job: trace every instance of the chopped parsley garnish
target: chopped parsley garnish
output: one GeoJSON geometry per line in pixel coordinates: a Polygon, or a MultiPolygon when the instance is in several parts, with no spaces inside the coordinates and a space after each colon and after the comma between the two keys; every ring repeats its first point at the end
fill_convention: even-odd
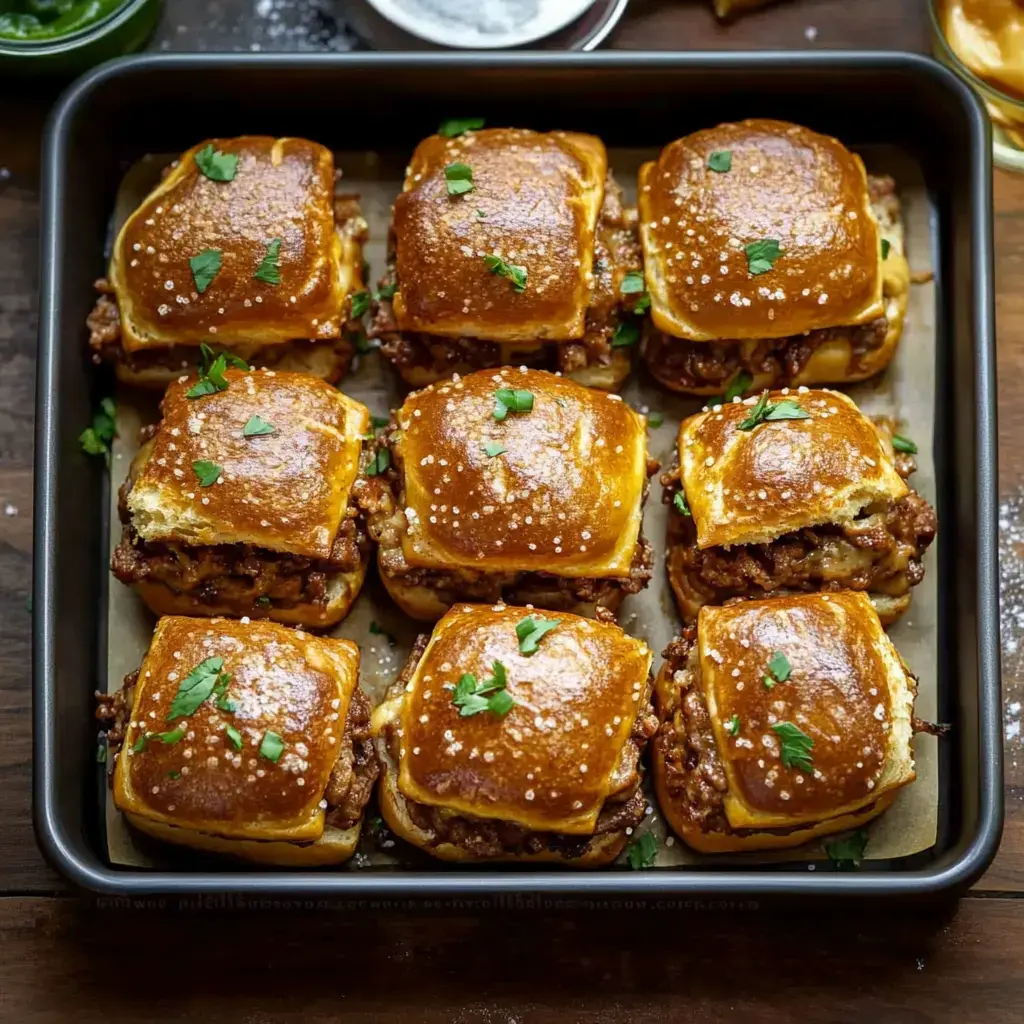
{"type": "MultiPolygon", "coordinates": [[[[236,710],[236,704],[225,695],[232,678],[230,673],[221,672],[218,676],[214,687],[212,693],[215,699],[215,707],[220,710],[233,714],[236,710]]],[[[271,601],[264,595],[268,605],[271,601]]]]}
{"type": "Polygon", "coordinates": [[[370,306],[370,295],[368,291],[364,290],[353,293],[351,303],[351,318],[360,318],[367,312],[370,306]]]}
{"type": "Polygon", "coordinates": [[[524,413],[532,410],[534,403],[534,394],[528,390],[501,388],[495,392],[495,407],[493,413],[494,420],[500,422],[505,420],[509,412],[518,413],[524,413]]]}
{"type": "Polygon", "coordinates": [[[279,258],[282,239],[278,237],[271,240],[268,244],[267,251],[254,274],[254,278],[273,285],[278,285],[280,281],[280,271],[279,258]]]}
{"type": "Polygon", "coordinates": [[[390,421],[390,417],[373,415],[371,417],[371,425],[374,429],[374,430],[383,428],[389,425],[390,421]]]}
{"type": "Polygon", "coordinates": [[[472,179],[472,169],[467,163],[457,162],[446,165],[444,171],[448,196],[458,196],[472,191],[474,187],[472,179]]]}
{"type": "Polygon", "coordinates": [[[443,121],[438,128],[438,134],[448,138],[453,138],[461,135],[468,131],[478,130],[484,127],[485,122],[483,118],[454,118],[443,121]]]}
{"type": "Polygon", "coordinates": [[[891,242],[885,238],[881,238],[881,256],[882,260],[886,260],[891,249],[891,242]]]}
{"type": "Polygon", "coordinates": [[[516,632],[520,653],[526,656],[531,655],[537,651],[539,642],[546,634],[557,628],[560,624],[560,620],[552,620],[527,616],[516,624],[516,632]]]}
{"type": "Polygon", "coordinates": [[[786,399],[774,404],[769,402],[768,398],[769,392],[765,390],[747,417],[738,425],[738,429],[746,431],[752,430],[761,423],[767,421],[794,420],[809,419],[810,415],[791,399],[786,399]]]}
{"type": "Polygon", "coordinates": [[[611,347],[615,348],[628,347],[636,344],[640,336],[640,326],[635,321],[629,320],[623,320],[618,323],[611,339],[611,347]]]}
{"type": "Polygon", "coordinates": [[[771,689],[778,683],[786,682],[790,678],[791,666],[785,654],[780,651],[775,651],[767,662],[768,674],[763,676],[763,682],[766,688],[771,689]]]}
{"type": "Polygon", "coordinates": [[[738,715],[734,714],[724,727],[728,735],[734,737],[738,734],[740,727],[740,720],[738,715]]]}
{"type": "Polygon", "coordinates": [[[640,293],[644,291],[644,275],[642,271],[629,271],[624,277],[620,286],[620,291],[624,294],[640,293]]]}
{"type": "Polygon", "coordinates": [[[715,151],[710,154],[707,161],[707,167],[712,171],[719,173],[726,173],[731,171],[732,159],[732,152],[729,150],[715,151]]]}
{"type": "Polygon", "coordinates": [[[782,254],[778,241],[774,239],[765,239],[750,243],[745,246],[749,272],[754,275],[762,274],[771,270],[775,262],[782,254]]]}
{"type": "Polygon", "coordinates": [[[689,518],[692,514],[685,496],[682,490],[678,490],[673,497],[673,506],[676,512],[689,518]]]}
{"type": "Polygon", "coordinates": [[[100,410],[93,415],[91,425],[84,430],[79,436],[79,442],[82,449],[86,454],[109,456],[111,442],[116,435],[116,404],[112,398],[106,397],[100,401],[100,410]]]}
{"type": "Polygon", "coordinates": [[[108,745],[105,737],[101,737],[97,744],[95,758],[97,763],[105,764],[107,760],[108,750],[108,745]]]}
{"type": "Polygon", "coordinates": [[[381,286],[374,296],[378,301],[382,299],[389,300],[393,298],[397,290],[397,285],[393,283],[381,286]]]}
{"type": "Polygon", "coordinates": [[[203,294],[221,268],[222,260],[221,250],[216,249],[207,249],[190,258],[189,262],[197,292],[203,294]]]}
{"type": "Polygon", "coordinates": [[[485,211],[481,209],[476,209],[476,213],[479,218],[484,219],[488,216],[485,211]]]}
{"type": "Polygon", "coordinates": [[[652,832],[647,832],[630,842],[627,851],[627,860],[631,869],[636,870],[653,868],[658,852],[658,839],[652,832]]]}
{"type": "Polygon", "coordinates": [[[899,434],[894,434],[892,440],[893,448],[899,452],[911,454],[917,454],[919,449],[915,442],[899,434]]]}
{"type": "Polygon", "coordinates": [[[173,780],[177,780],[181,778],[181,773],[178,769],[174,769],[168,772],[168,778],[173,780]]]}
{"type": "Polygon", "coordinates": [[[501,661],[495,660],[492,664],[493,677],[479,682],[473,673],[466,673],[460,679],[454,691],[453,702],[459,709],[460,717],[469,717],[488,710],[499,717],[504,717],[516,703],[507,691],[507,677],[505,668],[501,661]]]}
{"type": "Polygon", "coordinates": [[[205,659],[192,669],[189,673],[179,684],[178,689],[170,707],[169,719],[191,716],[205,700],[209,698],[222,673],[224,661],[222,657],[216,656],[205,659]]]}
{"type": "Polygon", "coordinates": [[[365,469],[365,476],[370,477],[379,475],[388,469],[391,465],[390,452],[388,448],[381,447],[365,469]]]}
{"type": "Polygon", "coordinates": [[[272,606],[271,598],[268,595],[264,594],[256,599],[255,603],[261,607],[268,608],[272,606]]]}
{"type": "Polygon", "coordinates": [[[284,749],[284,743],[281,737],[273,731],[267,730],[264,734],[259,749],[259,754],[274,763],[277,763],[284,749]]]}
{"type": "Polygon", "coordinates": [[[650,411],[646,417],[648,427],[655,428],[659,427],[664,423],[664,418],[663,414],[657,411],[650,411]]]}
{"type": "Polygon", "coordinates": [[[482,446],[486,455],[491,458],[496,457],[507,452],[507,448],[499,442],[487,442],[482,446]]]}
{"type": "Polygon", "coordinates": [[[216,355],[210,347],[204,343],[200,347],[201,360],[199,370],[199,380],[186,393],[186,397],[194,399],[226,390],[229,386],[223,374],[229,365],[247,372],[249,368],[248,364],[239,357],[229,352],[223,351],[216,355]]]}
{"type": "Polygon", "coordinates": [[[193,461],[192,467],[199,481],[200,487],[208,487],[216,483],[222,472],[222,468],[214,462],[207,460],[193,461]]]}
{"type": "Polygon", "coordinates": [[[243,436],[248,437],[265,435],[274,433],[276,429],[273,425],[258,415],[252,415],[243,427],[243,436]]]}
{"type": "Polygon", "coordinates": [[[778,735],[781,741],[780,757],[784,766],[808,773],[813,770],[813,763],[811,753],[814,743],[812,738],[803,732],[795,725],[789,722],[780,722],[772,726],[773,731],[778,735]]]}
{"type": "Polygon", "coordinates": [[[490,273],[509,279],[515,292],[520,293],[525,291],[527,279],[527,271],[525,267],[508,263],[500,257],[489,254],[482,257],[490,273]]]}
{"type": "Polygon", "coordinates": [[[644,315],[650,309],[650,294],[644,291],[634,306],[632,312],[636,315],[644,315]]]}
{"type": "Polygon", "coordinates": [[[184,726],[179,726],[172,730],[158,733],[149,733],[143,732],[132,748],[133,753],[138,753],[144,750],[150,740],[158,740],[166,745],[171,745],[176,743],[185,737],[185,730],[184,726]]]}
{"type": "Polygon", "coordinates": [[[823,843],[827,855],[836,865],[839,870],[852,870],[858,866],[863,858],[868,841],[868,834],[866,830],[861,829],[847,836],[823,843]]]}
{"type": "Polygon", "coordinates": [[[717,404],[728,404],[738,397],[742,397],[754,381],[752,375],[746,371],[739,371],[730,381],[722,398],[709,399],[707,403],[709,408],[717,404]]]}
{"type": "Polygon", "coordinates": [[[374,350],[377,346],[370,341],[363,330],[357,329],[348,332],[348,338],[354,346],[357,353],[362,354],[366,354],[374,350]]]}
{"type": "Polygon", "coordinates": [[[225,730],[227,737],[236,750],[242,750],[242,737],[240,732],[232,725],[228,725],[225,730]]]}
{"type": "Polygon", "coordinates": [[[239,159],[237,155],[229,154],[216,150],[212,143],[205,146],[194,154],[194,160],[201,173],[210,180],[221,182],[228,182],[233,180],[237,172],[237,167],[239,159]]]}

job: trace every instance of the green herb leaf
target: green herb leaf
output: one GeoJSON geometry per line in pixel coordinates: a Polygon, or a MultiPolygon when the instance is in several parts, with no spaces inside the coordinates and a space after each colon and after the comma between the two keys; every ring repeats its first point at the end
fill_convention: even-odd
{"type": "Polygon", "coordinates": [[[624,277],[620,286],[620,291],[624,294],[640,293],[645,290],[644,275],[642,271],[629,271],[624,277]]]}
{"type": "Polygon", "coordinates": [[[787,658],[783,652],[779,651],[775,651],[769,659],[767,663],[768,670],[772,677],[779,683],[785,682],[790,678],[791,670],[791,666],[787,658]]]}
{"type": "Polygon", "coordinates": [[[256,436],[260,436],[274,433],[276,429],[273,425],[258,415],[252,415],[243,427],[243,436],[247,437],[256,436]]]}
{"type": "Polygon", "coordinates": [[[515,292],[521,293],[525,290],[527,279],[527,268],[517,265],[509,264],[498,256],[488,254],[483,257],[485,264],[491,273],[509,279],[515,292]]]}
{"type": "Polygon", "coordinates": [[[710,154],[707,161],[707,167],[712,171],[719,173],[727,173],[731,171],[732,161],[732,154],[730,150],[725,150],[721,151],[715,151],[710,154]]]}
{"type": "Polygon", "coordinates": [[[99,740],[97,746],[95,755],[96,763],[105,764],[107,760],[108,750],[108,745],[105,737],[99,740]]]}
{"type": "Polygon", "coordinates": [[[469,131],[482,129],[486,121],[482,118],[472,118],[458,118],[448,119],[442,122],[438,129],[438,134],[448,138],[457,137],[469,131]]]}
{"type": "Polygon", "coordinates": [[[203,294],[221,268],[222,260],[221,251],[216,249],[207,249],[190,258],[189,262],[197,292],[203,294]]]}
{"type": "Polygon", "coordinates": [[[279,259],[282,240],[279,236],[269,241],[266,253],[254,274],[254,278],[273,285],[278,285],[280,281],[280,268],[279,259]]]}
{"type": "Polygon", "coordinates": [[[627,848],[627,860],[632,870],[650,869],[654,866],[658,851],[658,839],[652,832],[647,832],[632,841],[627,848]]]}
{"type": "Polygon", "coordinates": [[[236,750],[241,750],[243,745],[241,733],[232,725],[228,725],[225,730],[227,737],[236,750]]]}
{"type": "Polygon", "coordinates": [[[492,458],[498,456],[507,452],[507,448],[499,442],[487,442],[482,446],[484,451],[487,456],[492,458]]]}
{"type": "Polygon", "coordinates": [[[753,382],[753,377],[748,371],[739,371],[732,379],[726,389],[723,400],[724,403],[731,403],[735,397],[742,397],[749,388],[753,382]]]}
{"type": "Polygon", "coordinates": [[[200,487],[207,487],[216,483],[222,472],[222,468],[217,464],[211,461],[205,460],[194,461],[192,467],[199,481],[200,487]]]}
{"type": "Polygon", "coordinates": [[[269,608],[273,605],[271,599],[268,595],[264,594],[256,599],[255,604],[265,608],[269,608]]]}
{"type": "Polygon", "coordinates": [[[527,657],[537,651],[539,642],[546,634],[557,628],[560,624],[560,620],[551,620],[528,616],[516,623],[516,631],[520,653],[527,657]]]}
{"type": "Polygon", "coordinates": [[[394,296],[397,290],[397,285],[393,283],[381,286],[374,296],[378,301],[383,300],[391,300],[394,296]]]}
{"type": "Polygon", "coordinates": [[[147,742],[147,735],[143,731],[132,747],[132,753],[139,753],[145,749],[147,742]]]}
{"type": "Polygon", "coordinates": [[[200,347],[199,381],[186,392],[186,397],[193,399],[225,390],[229,386],[224,374],[229,365],[248,372],[250,367],[244,360],[230,352],[224,350],[216,355],[209,346],[203,343],[200,347]]]}
{"type": "Polygon", "coordinates": [[[352,294],[350,317],[357,319],[362,317],[368,310],[370,306],[370,295],[368,291],[364,290],[352,294]]]}
{"type": "Polygon", "coordinates": [[[648,427],[655,428],[659,427],[663,424],[664,420],[663,414],[657,411],[652,411],[647,414],[646,418],[648,427]]]}
{"type": "Polygon", "coordinates": [[[480,219],[484,219],[488,216],[485,211],[481,209],[477,209],[476,214],[480,219]]]}
{"type": "Polygon", "coordinates": [[[184,726],[180,725],[173,730],[157,733],[150,733],[147,738],[158,740],[167,745],[171,745],[176,743],[185,737],[185,730],[184,726]]]}
{"type": "Polygon", "coordinates": [[[495,391],[495,398],[496,404],[493,413],[493,419],[500,422],[505,420],[509,412],[518,413],[524,413],[532,410],[534,402],[534,394],[527,390],[504,388],[495,391]]]}
{"type": "Polygon", "coordinates": [[[181,773],[178,769],[174,769],[168,772],[168,778],[173,780],[177,780],[181,778],[181,773]]]}
{"type": "Polygon", "coordinates": [[[824,843],[825,851],[830,860],[834,861],[839,870],[852,870],[858,866],[863,858],[868,840],[868,834],[866,830],[861,829],[846,836],[824,843]]]}
{"type": "Polygon", "coordinates": [[[640,336],[640,328],[639,324],[632,320],[623,320],[618,323],[612,336],[611,347],[616,348],[628,347],[636,344],[640,336]]]}
{"type": "Polygon", "coordinates": [[[774,404],[770,403],[768,399],[769,392],[765,390],[747,417],[738,425],[738,429],[746,431],[751,430],[761,423],[767,421],[794,420],[809,419],[810,415],[791,399],[786,399],[774,404]]]}
{"type": "Polygon", "coordinates": [[[282,738],[273,731],[267,730],[262,738],[259,750],[259,754],[274,763],[277,763],[284,749],[284,744],[282,738]]]}
{"type": "Polygon", "coordinates": [[[387,427],[391,422],[390,417],[371,415],[371,425],[375,430],[387,427]]]}
{"type": "Polygon", "coordinates": [[[647,313],[650,308],[651,303],[649,294],[645,291],[640,297],[634,306],[632,312],[636,315],[643,315],[647,313]]]}
{"type": "Polygon", "coordinates": [[[220,657],[210,657],[195,666],[184,679],[180,682],[168,716],[170,720],[192,715],[211,694],[223,667],[224,659],[220,657]]]}
{"type": "Polygon", "coordinates": [[[751,274],[758,275],[770,271],[778,258],[783,254],[778,241],[774,239],[764,239],[745,245],[745,251],[748,262],[748,269],[751,274]]]}
{"type": "Polygon", "coordinates": [[[366,468],[365,473],[367,477],[377,476],[387,470],[391,466],[390,450],[385,447],[381,447],[366,468]]]}
{"type": "Polygon", "coordinates": [[[724,727],[727,734],[734,737],[738,734],[740,727],[740,722],[738,714],[734,714],[724,727]]]}
{"type": "MultiPolygon", "coordinates": [[[[236,710],[236,706],[234,702],[228,699],[225,695],[228,687],[232,679],[232,674],[221,672],[218,676],[214,687],[212,693],[215,699],[215,706],[220,710],[232,713],[236,710]]],[[[269,597],[267,600],[269,605],[269,597]]]]}
{"type": "Polygon", "coordinates": [[[113,399],[106,397],[100,401],[100,410],[93,415],[91,425],[84,430],[79,436],[79,442],[84,452],[91,455],[108,455],[112,441],[116,435],[116,404],[113,399]]]}
{"type": "Polygon", "coordinates": [[[473,673],[466,673],[460,678],[453,695],[453,704],[460,709],[460,717],[469,717],[488,710],[499,717],[504,717],[514,705],[514,700],[507,692],[507,676],[504,664],[496,660],[492,663],[493,677],[479,683],[473,673]]]}
{"type": "Polygon", "coordinates": [[[212,144],[208,144],[194,154],[194,160],[201,173],[210,180],[221,182],[228,182],[233,180],[236,175],[239,159],[237,155],[224,153],[215,149],[212,144]]]}
{"type": "Polygon", "coordinates": [[[673,497],[673,508],[680,514],[690,518],[692,514],[685,496],[682,490],[678,490],[673,497]]]}
{"type": "Polygon", "coordinates": [[[781,743],[780,757],[784,766],[808,773],[813,772],[813,763],[811,753],[814,743],[812,738],[803,732],[795,725],[789,722],[780,722],[772,726],[773,731],[780,737],[781,743]]]}
{"type": "Polygon", "coordinates": [[[911,454],[917,454],[919,450],[915,442],[905,437],[898,434],[894,434],[892,440],[893,448],[899,452],[911,454]]]}
{"type": "Polygon", "coordinates": [[[885,238],[881,238],[881,256],[882,260],[886,260],[891,249],[891,242],[885,238]]]}
{"type": "Polygon", "coordinates": [[[472,169],[468,164],[460,162],[447,164],[444,171],[448,195],[453,196],[464,194],[473,190],[472,169]]]}

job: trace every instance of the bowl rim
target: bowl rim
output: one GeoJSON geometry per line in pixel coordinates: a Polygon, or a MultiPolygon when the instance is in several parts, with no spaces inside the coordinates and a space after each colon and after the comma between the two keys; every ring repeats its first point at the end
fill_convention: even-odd
{"type": "Polygon", "coordinates": [[[161,0],[121,0],[120,4],[102,18],[75,31],[46,40],[17,40],[0,37],[0,55],[7,57],[26,57],[48,55],[64,52],[93,41],[94,39],[118,28],[137,11],[151,3],[157,3],[161,0]]]}

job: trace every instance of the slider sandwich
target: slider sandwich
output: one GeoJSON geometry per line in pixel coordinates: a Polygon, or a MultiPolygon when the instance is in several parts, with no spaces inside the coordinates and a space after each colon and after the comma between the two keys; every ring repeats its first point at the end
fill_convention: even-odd
{"type": "Polygon", "coordinates": [[[413,153],[402,191],[394,205],[388,269],[377,296],[372,333],[381,340],[381,350],[409,386],[418,387],[476,369],[526,363],[559,370],[588,386],[614,391],[625,381],[640,330],[636,313],[643,287],[635,211],[624,207],[621,193],[609,170],[606,149],[598,137],[576,133],[501,129],[452,133],[463,126],[444,125],[443,133],[424,140],[413,153]]]}
{"type": "Polygon", "coordinates": [[[741,395],[772,387],[853,382],[876,374],[890,363],[903,328],[909,285],[899,204],[892,178],[867,175],[861,159],[835,139],[777,120],[750,120],[699,131],[667,145],[657,160],[643,165],[639,178],[640,227],[651,318],[643,355],[652,376],[669,389],[701,395],[741,395]]]}
{"type": "Polygon", "coordinates": [[[915,780],[912,732],[937,730],[912,716],[917,684],[887,636],[868,598],[861,592],[801,595],[701,609],[698,624],[669,646],[654,691],[659,727],[652,744],[652,766],[658,804],[672,830],[694,850],[709,853],[795,847],[819,836],[861,826],[890,807],[900,788],[915,780]]]}
{"type": "Polygon", "coordinates": [[[97,717],[108,726],[108,749],[114,758],[113,801],[132,826],[162,841],[272,865],[306,867],[342,863],[354,853],[364,812],[378,774],[378,763],[369,732],[370,704],[358,687],[359,651],[353,642],[311,636],[273,623],[168,616],[160,620],[140,669],[126,677],[122,688],[112,695],[98,695],[97,717]]]}
{"type": "Polygon", "coordinates": [[[373,712],[372,729],[383,768],[378,794],[382,815],[394,834],[441,860],[548,862],[584,867],[609,864],[625,846],[630,832],[644,817],[646,800],[641,784],[640,755],[657,725],[649,705],[651,650],[613,625],[571,615],[508,607],[463,605],[452,609],[438,622],[430,638],[421,637],[386,700],[373,712]]]}
{"type": "Polygon", "coordinates": [[[355,197],[335,195],[335,166],[330,150],[301,138],[242,137],[204,141],[185,152],[123,225],[113,246],[107,278],[96,283],[101,296],[88,319],[94,361],[112,361],[119,379],[134,385],[159,388],[198,365],[201,343],[227,347],[248,364],[305,372],[333,381],[343,376],[353,353],[353,339],[362,339],[360,318],[370,302],[362,282],[363,245],[368,231],[355,197]]]}
{"type": "Polygon", "coordinates": [[[202,377],[182,377],[169,386],[161,403],[162,420],[143,431],[143,441],[119,494],[123,536],[113,555],[112,572],[121,582],[132,585],[155,614],[266,617],[288,623],[323,629],[343,619],[359,592],[370,556],[370,543],[359,498],[359,473],[373,472],[371,455],[364,448],[370,427],[369,411],[317,377],[280,371],[216,368],[217,357],[202,377]]]}
{"type": "Polygon", "coordinates": [[[387,469],[362,485],[361,501],[372,510],[369,531],[378,544],[378,568],[385,587],[399,606],[413,618],[433,622],[454,603],[506,601],[591,615],[601,610],[615,614],[624,596],[645,588],[654,564],[651,547],[640,532],[648,477],[658,466],[647,457],[645,420],[615,395],[590,390],[566,378],[536,369],[508,368],[480,371],[412,393],[384,432],[378,457],[387,469]]]}
{"type": "Polygon", "coordinates": [[[669,576],[684,622],[694,622],[702,605],[789,592],[852,589],[867,592],[883,622],[892,623],[910,606],[911,588],[924,578],[923,556],[937,530],[935,510],[904,482],[915,467],[913,442],[866,418],[849,398],[835,391],[801,388],[715,405],[681,422],[678,440],[679,468],[663,476],[664,500],[670,504],[666,561],[669,576]]]}

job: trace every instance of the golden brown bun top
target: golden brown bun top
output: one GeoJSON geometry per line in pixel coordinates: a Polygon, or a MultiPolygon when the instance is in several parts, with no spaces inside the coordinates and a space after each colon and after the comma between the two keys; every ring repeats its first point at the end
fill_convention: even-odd
{"type": "Polygon", "coordinates": [[[791,402],[810,415],[807,419],[766,421],[746,431],[738,428],[751,414],[760,396],[708,409],[681,422],[678,442],[681,480],[695,522],[699,547],[765,543],[801,527],[850,521],[869,503],[901,498],[909,489],[897,473],[875,427],[846,395],[833,391],[801,388],[770,392],[769,403],[791,402]]]}
{"type": "Polygon", "coordinates": [[[564,132],[542,133],[518,129],[495,129],[469,133],[450,139],[432,135],[417,146],[407,172],[404,189],[394,205],[398,290],[394,297],[394,309],[401,329],[493,340],[566,339],[582,337],[592,281],[593,238],[597,216],[602,200],[608,159],[602,142],[593,136],[564,132]],[[490,253],[527,270],[525,291],[516,293],[510,280],[490,272],[483,258],[490,253]],[[473,191],[456,197],[448,195],[445,167],[463,162],[472,168],[473,191]]]}
{"type": "Polygon", "coordinates": [[[403,538],[404,557],[412,565],[500,571],[544,570],[575,576],[628,573],[641,523],[643,489],[646,478],[646,422],[616,396],[590,390],[570,380],[542,371],[507,367],[482,371],[411,394],[398,413],[408,532],[403,538]],[[532,411],[508,414],[502,422],[494,421],[497,389],[527,390],[534,395],[532,411]],[[484,449],[488,442],[508,449],[492,458],[484,449]]]}
{"type": "Polygon", "coordinates": [[[300,138],[244,137],[206,140],[185,152],[158,186],[126,221],[115,243],[110,272],[122,315],[122,343],[127,351],[174,344],[229,343],[239,340],[273,342],[302,338],[338,337],[340,308],[348,289],[340,269],[341,244],[334,230],[334,158],[326,147],[300,138]],[[199,170],[194,155],[210,143],[218,151],[238,157],[237,172],[230,182],[210,180],[199,170]],[[197,290],[189,260],[210,248],[221,251],[222,267],[202,294],[197,290]],[[279,255],[280,283],[276,285],[253,278],[274,238],[282,239],[279,255]]]}
{"type": "Polygon", "coordinates": [[[322,828],[323,810],[319,806],[341,745],[350,698],[358,683],[359,649],[349,641],[316,637],[272,623],[168,616],[160,619],[139,674],[132,719],[120,757],[128,759],[123,781],[130,806],[120,808],[197,829],[229,834],[278,833],[322,828]],[[233,711],[219,709],[213,694],[190,715],[170,718],[172,702],[191,671],[211,657],[224,659],[221,671],[231,676],[223,698],[235,706],[233,711]],[[276,763],[259,751],[268,730],[280,737],[284,747],[276,763]],[[181,726],[185,731],[181,739],[167,743],[151,736],[139,752],[132,751],[142,733],[171,732],[181,726]],[[240,751],[229,736],[229,726],[241,735],[240,751]]]}
{"type": "Polygon", "coordinates": [[[243,543],[313,557],[327,557],[346,510],[350,490],[358,472],[363,434],[369,429],[369,410],[315,377],[282,371],[231,371],[225,373],[228,389],[192,400],[186,396],[196,377],[180,379],[169,386],[161,403],[163,417],[144,464],[127,498],[133,525],[144,539],[177,541],[193,545],[243,543]],[[212,462],[222,470],[214,484],[202,487],[193,462],[212,462]],[[254,415],[274,426],[274,433],[245,437],[244,428],[254,415]]]}
{"type": "Polygon", "coordinates": [[[882,315],[880,236],[871,208],[863,163],[837,140],[788,123],[771,120],[750,120],[699,131],[667,145],[656,162],[643,165],[640,172],[639,210],[652,317],[656,326],[668,334],[697,341],[783,337],[819,328],[865,322],[882,315]],[[774,238],[783,252],[770,271],[754,275],[749,271],[745,245],[774,238]],[[708,158],[716,151],[731,152],[731,170],[722,174],[708,169],[708,158]]]}
{"type": "Polygon", "coordinates": [[[769,818],[792,820],[826,817],[872,800],[912,776],[910,713],[913,701],[902,664],[864,592],[843,592],[785,597],[701,609],[698,622],[700,662],[704,690],[735,803],[727,808],[731,825],[770,824],[769,818]],[[810,771],[800,771],[781,762],[782,736],[773,727],[790,723],[812,739],[810,771]],[[764,680],[775,652],[781,652],[791,669],[789,678],[769,688],[764,680]],[[725,729],[735,715],[737,723],[735,737],[725,729]]]}
{"type": "Polygon", "coordinates": [[[619,627],[564,613],[532,612],[522,608],[462,605],[454,607],[437,623],[427,648],[404,695],[399,787],[409,799],[479,817],[518,822],[528,829],[590,834],[612,785],[615,770],[646,690],[652,654],[644,643],[625,634],[619,627]],[[463,718],[453,702],[453,688],[465,673],[473,673],[480,682],[493,676],[495,660],[505,665],[509,693],[517,703],[504,718],[487,711],[463,718]],[[536,652],[526,657],[519,650],[515,625],[531,614],[560,624],[542,638],[536,652]]]}

